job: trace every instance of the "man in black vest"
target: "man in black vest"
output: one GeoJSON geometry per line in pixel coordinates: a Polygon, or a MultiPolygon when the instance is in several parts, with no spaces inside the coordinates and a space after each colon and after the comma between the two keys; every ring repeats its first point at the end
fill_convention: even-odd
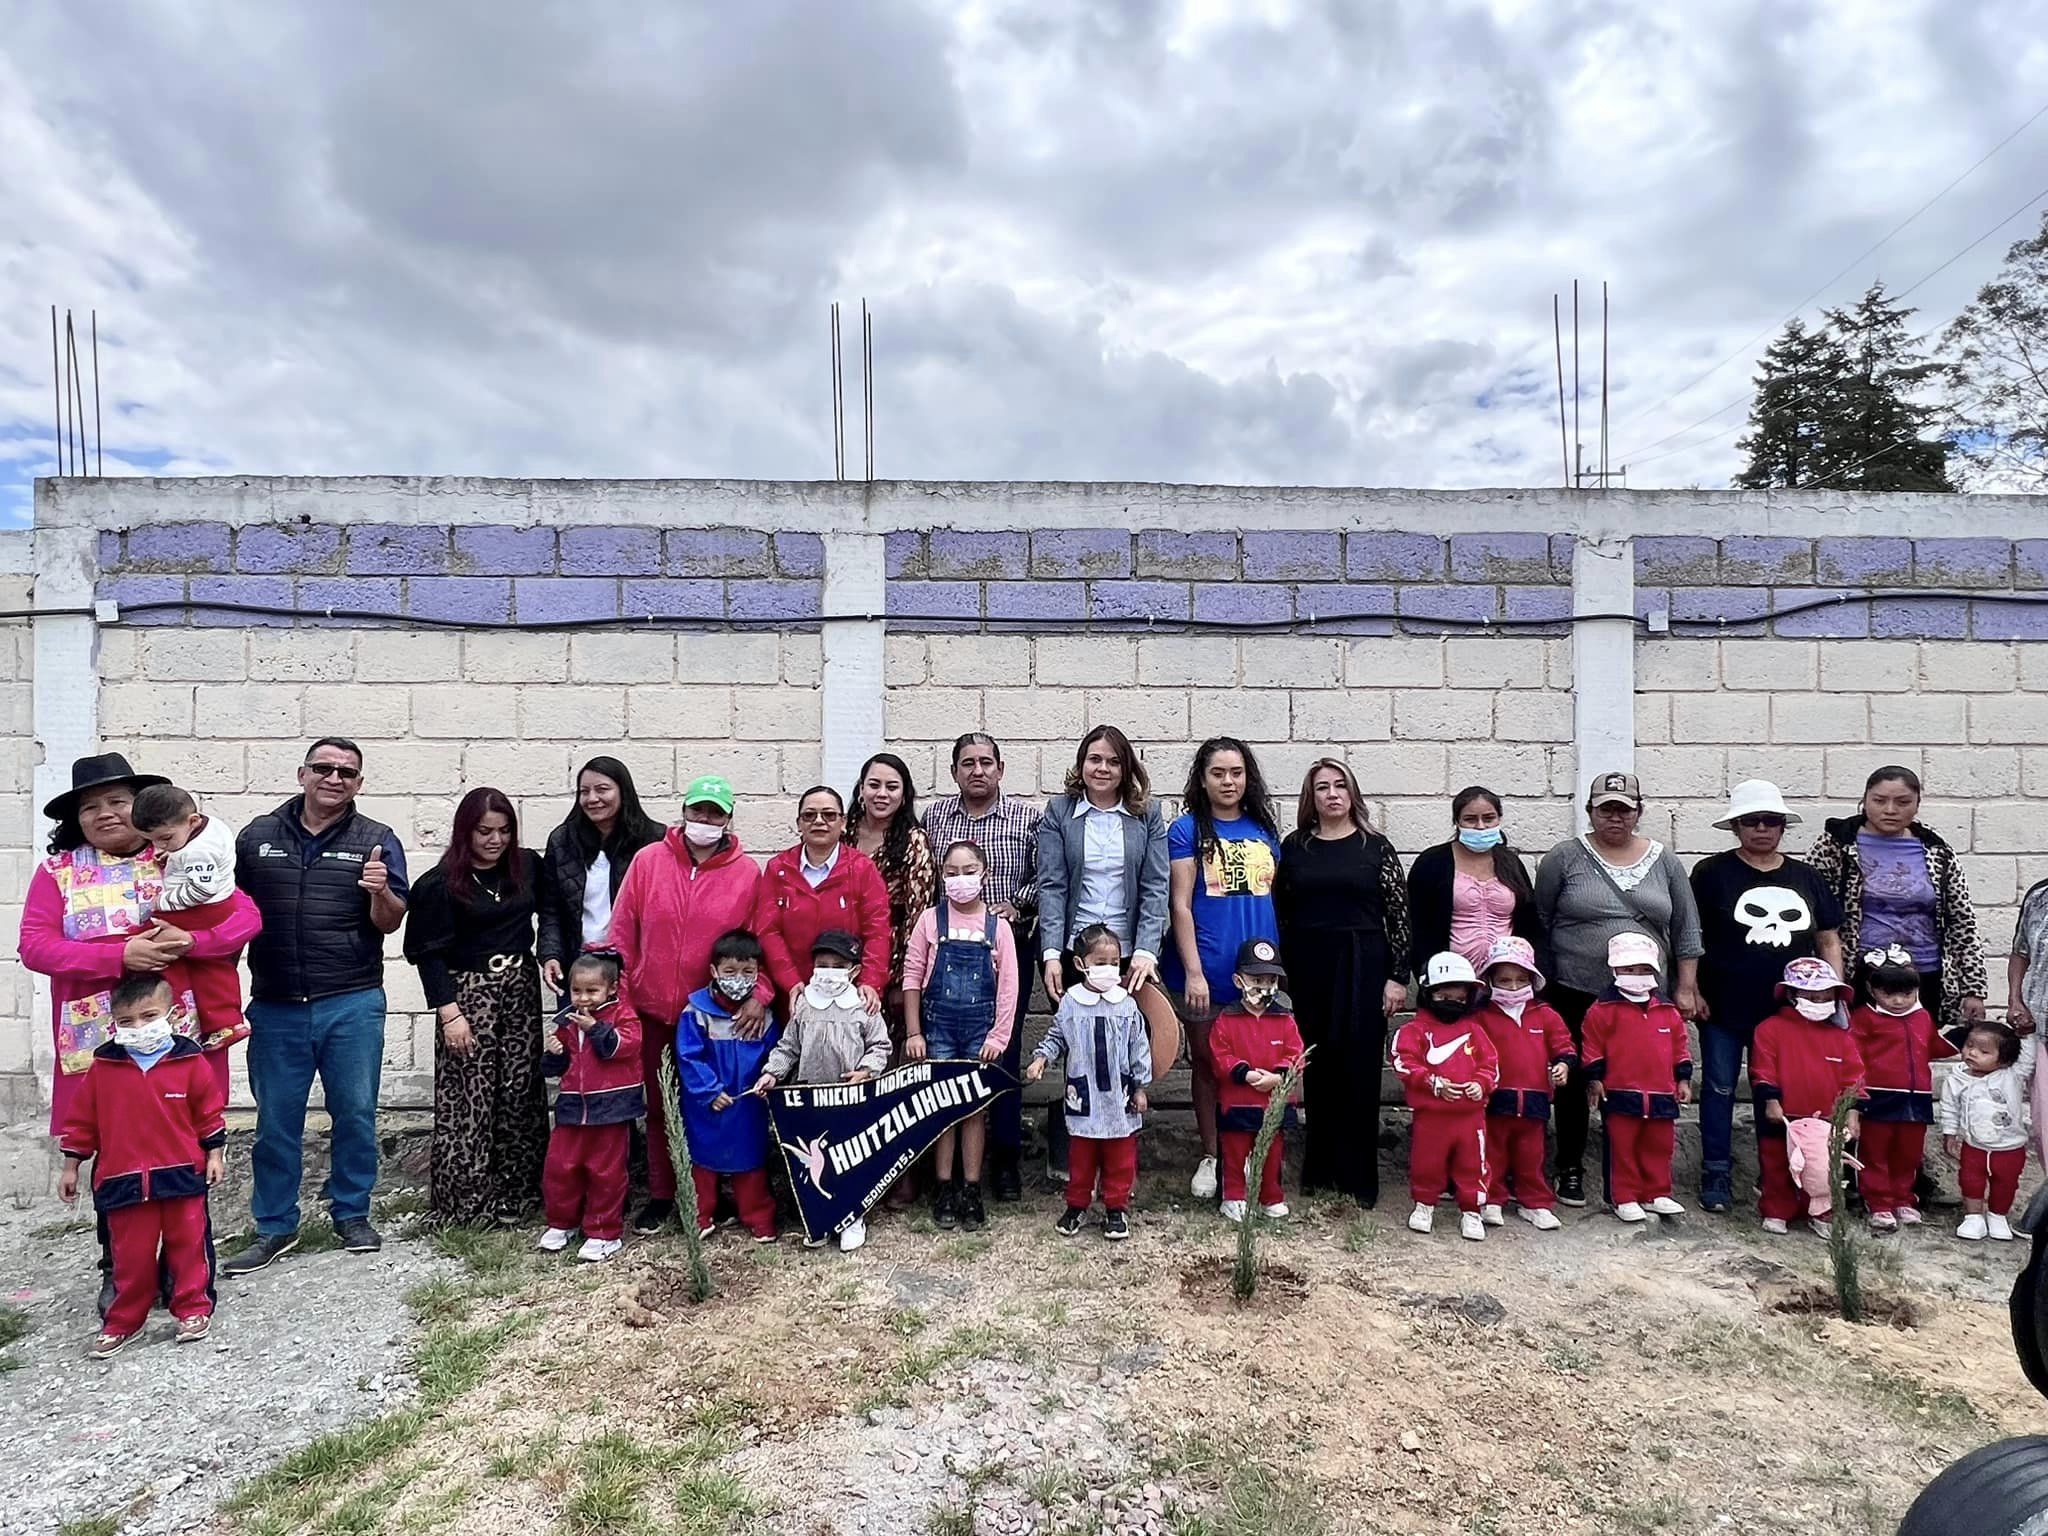
{"type": "Polygon", "coordinates": [[[336,1232],[349,1252],[375,1252],[382,1241],[368,1219],[378,1160],[375,1124],[384,1044],[386,1000],[382,985],[383,939],[403,924],[408,887],[403,849],[391,829],[358,813],[352,804],[362,785],[362,750],[346,738],[324,738],[313,743],[297,776],[303,793],[244,827],[237,844],[237,883],[263,912],[264,930],[247,952],[251,975],[249,1077],[258,1108],[252,1207],[258,1237],[223,1266],[230,1276],[258,1272],[298,1246],[304,1122],[313,1078],[318,1073],[332,1125],[330,1174],[325,1191],[336,1232]]]}

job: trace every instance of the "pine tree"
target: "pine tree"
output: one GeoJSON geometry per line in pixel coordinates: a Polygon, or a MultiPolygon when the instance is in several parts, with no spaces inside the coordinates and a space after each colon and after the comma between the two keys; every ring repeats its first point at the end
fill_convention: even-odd
{"type": "Polygon", "coordinates": [[[1748,456],[1748,464],[1733,483],[1751,489],[1788,488],[1816,483],[1841,463],[1830,457],[1839,417],[1838,392],[1850,365],[1846,352],[1825,330],[1811,331],[1795,316],[1767,349],[1755,381],[1756,391],[1750,414],[1750,431],[1736,446],[1748,456]]]}
{"type": "Polygon", "coordinates": [[[1928,436],[1941,408],[1925,398],[1928,387],[1944,369],[1919,351],[1919,338],[1908,332],[1907,321],[1915,312],[1887,296],[1882,281],[1873,283],[1853,308],[1826,310],[1827,329],[1838,339],[1849,365],[1839,382],[1837,430],[1829,436],[1828,457],[1836,461],[1829,485],[1871,491],[1953,491],[1947,467],[1949,444],[1940,435],[1928,436]]]}
{"type": "Polygon", "coordinates": [[[1949,357],[1947,423],[1969,488],[2048,492],[2048,212],[2039,232],[2010,246],[2000,270],[1945,331],[1942,344],[1949,357]]]}

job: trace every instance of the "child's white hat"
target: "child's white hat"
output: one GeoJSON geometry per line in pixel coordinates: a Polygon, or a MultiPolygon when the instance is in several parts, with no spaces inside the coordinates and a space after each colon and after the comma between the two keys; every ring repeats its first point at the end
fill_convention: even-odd
{"type": "Polygon", "coordinates": [[[1631,965],[1647,964],[1661,973],[1661,956],[1656,942],[1646,934],[1632,931],[1625,931],[1614,936],[1608,941],[1607,962],[1610,969],[1631,965]]]}
{"type": "Polygon", "coordinates": [[[1469,961],[1462,954],[1446,951],[1434,955],[1427,964],[1422,989],[1427,991],[1443,985],[1460,984],[1479,985],[1479,979],[1469,961]]]}

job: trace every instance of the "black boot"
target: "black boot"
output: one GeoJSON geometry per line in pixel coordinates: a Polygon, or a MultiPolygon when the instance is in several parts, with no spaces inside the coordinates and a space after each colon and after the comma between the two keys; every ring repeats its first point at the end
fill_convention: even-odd
{"type": "Polygon", "coordinates": [[[959,1225],[956,1188],[954,1180],[937,1180],[932,1210],[934,1223],[941,1230],[951,1230],[959,1225]]]}
{"type": "Polygon", "coordinates": [[[970,1232],[980,1231],[988,1225],[980,1182],[966,1182],[956,1203],[961,1228],[970,1232]]]}
{"type": "Polygon", "coordinates": [[[994,1151],[991,1181],[995,1200],[1002,1203],[1014,1203],[1021,1199],[1022,1189],[1018,1149],[1007,1148],[994,1151]]]}

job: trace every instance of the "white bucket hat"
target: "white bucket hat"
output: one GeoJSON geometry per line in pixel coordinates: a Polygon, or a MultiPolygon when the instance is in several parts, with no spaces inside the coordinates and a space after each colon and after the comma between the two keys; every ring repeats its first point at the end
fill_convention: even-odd
{"type": "Polygon", "coordinates": [[[1533,988],[1540,992],[1546,986],[1546,979],[1538,966],[1533,946],[1528,940],[1509,933],[1493,940],[1485,956],[1481,971],[1488,976],[1496,965],[1505,963],[1515,965],[1530,973],[1533,988]]]}
{"type": "Polygon", "coordinates": [[[1712,824],[1718,829],[1730,830],[1740,818],[1751,815],[1770,814],[1784,817],[1788,826],[1801,824],[1802,817],[1788,808],[1778,787],[1769,781],[1754,779],[1737,784],[1732,790],[1727,813],[1712,824]]]}

